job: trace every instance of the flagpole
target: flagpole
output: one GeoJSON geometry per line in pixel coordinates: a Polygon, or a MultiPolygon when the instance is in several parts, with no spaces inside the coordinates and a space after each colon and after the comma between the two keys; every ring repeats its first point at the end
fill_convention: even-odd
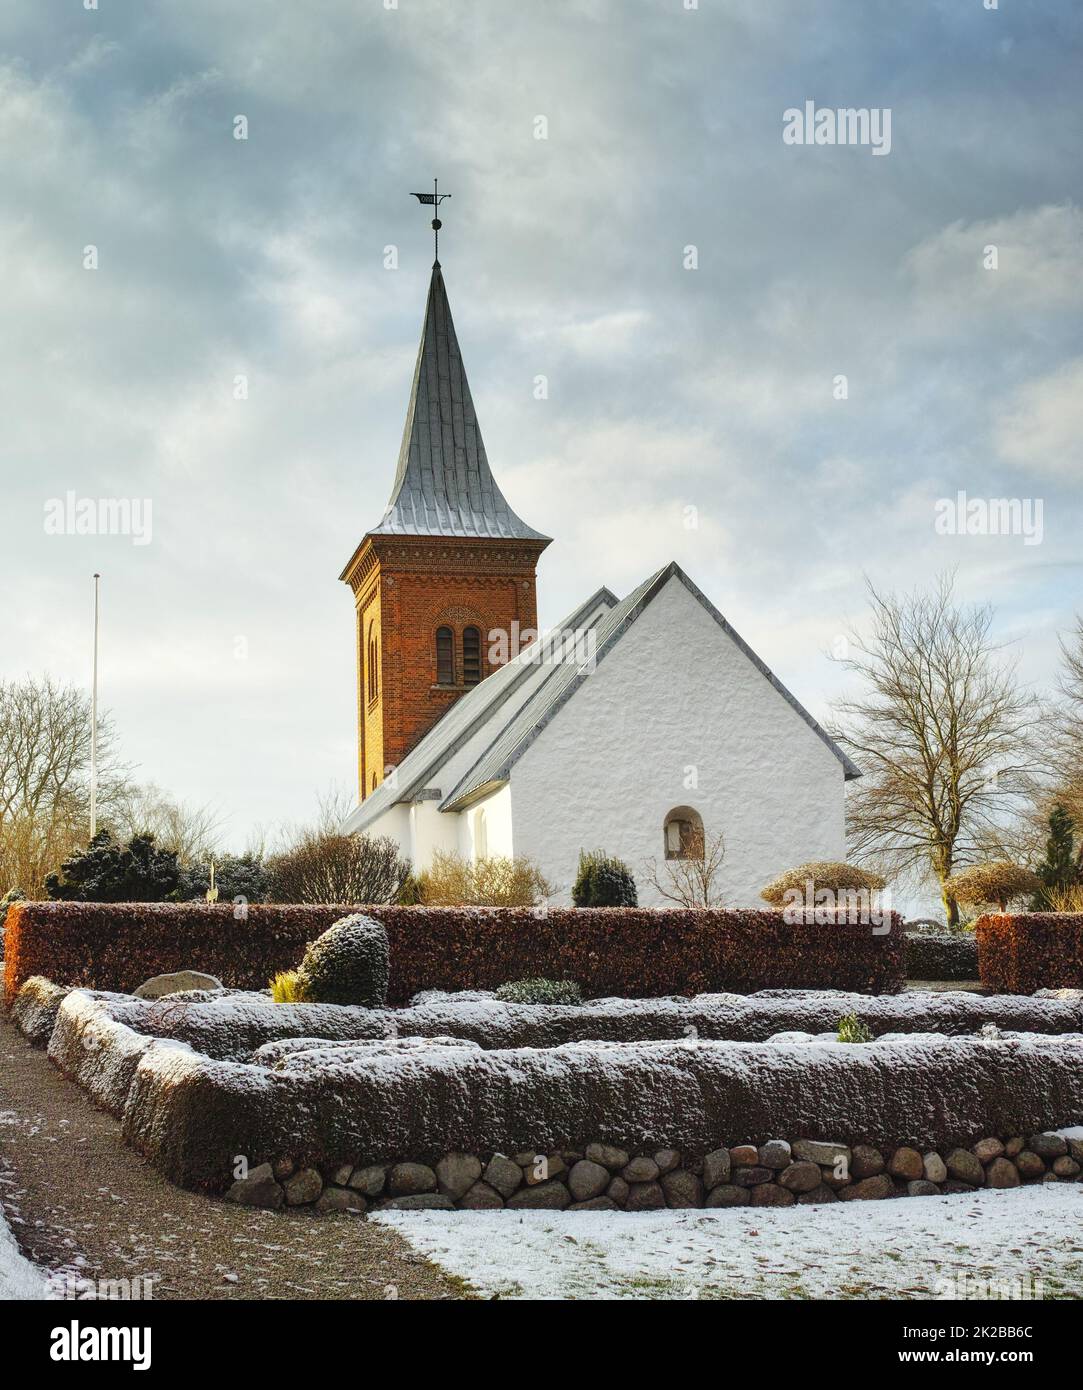
{"type": "Polygon", "coordinates": [[[92,716],[90,770],[90,840],[95,838],[97,827],[98,733],[98,666],[100,611],[100,573],[94,573],[94,583],[93,666],[92,689],[92,716]]]}

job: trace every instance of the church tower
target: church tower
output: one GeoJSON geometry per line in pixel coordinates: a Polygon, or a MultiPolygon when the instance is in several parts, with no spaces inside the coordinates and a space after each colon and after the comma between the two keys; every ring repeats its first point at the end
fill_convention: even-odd
{"type": "Polygon", "coordinates": [[[491,632],[507,633],[502,654],[515,654],[514,634],[536,629],[536,563],[550,539],[526,525],[509,506],[491,472],[465,373],[438,259],[433,268],[397,469],[389,503],[380,523],[366,534],[339,578],[350,585],[355,599],[359,725],[359,786],[363,801],[456,700],[492,670],[491,632]]]}

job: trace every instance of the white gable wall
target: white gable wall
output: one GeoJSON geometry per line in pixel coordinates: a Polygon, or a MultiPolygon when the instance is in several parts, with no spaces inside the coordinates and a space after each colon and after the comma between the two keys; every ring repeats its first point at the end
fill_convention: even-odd
{"type": "Polygon", "coordinates": [[[565,888],[560,900],[568,902],[580,848],[601,848],[624,859],[634,871],[642,905],[662,903],[646,882],[643,863],[650,858],[664,862],[662,823],[672,807],[689,804],[701,814],[708,838],[721,830],[727,842],[721,889],[727,906],[763,906],[758,890],[777,873],[807,860],[845,858],[843,767],[837,757],[727,635],[676,576],[671,579],[511,769],[514,852],[535,857],[548,880],[565,888]]]}

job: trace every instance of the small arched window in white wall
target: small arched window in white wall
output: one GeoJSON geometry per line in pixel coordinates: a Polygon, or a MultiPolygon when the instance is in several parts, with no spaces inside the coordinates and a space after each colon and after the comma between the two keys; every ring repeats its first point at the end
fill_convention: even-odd
{"type": "Polygon", "coordinates": [[[703,859],[705,840],[702,818],[694,808],[687,806],[674,807],[667,815],[664,824],[664,846],[666,859],[703,859]]]}
{"type": "Polygon", "coordinates": [[[475,813],[474,828],[474,844],[476,860],[488,858],[487,828],[485,811],[483,807],[475,813]]]}

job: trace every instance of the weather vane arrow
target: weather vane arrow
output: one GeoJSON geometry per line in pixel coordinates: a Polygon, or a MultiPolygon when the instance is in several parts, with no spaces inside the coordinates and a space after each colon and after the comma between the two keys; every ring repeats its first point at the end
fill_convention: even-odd
{"type": "Polygon", "coordinates": [[[434,209],[434,214],[431,224],[434,234],[434,263],[439,266],[438,246],[439,234],[442,224],[439,214],[439,206],[442,201],[452,195],[445,193],[441,194],[438,190],[438,180],[434,177],[434,188],[432,193],[414,193],[410,196],[416,197],[421,205],[432,205],[434,209]]]}

